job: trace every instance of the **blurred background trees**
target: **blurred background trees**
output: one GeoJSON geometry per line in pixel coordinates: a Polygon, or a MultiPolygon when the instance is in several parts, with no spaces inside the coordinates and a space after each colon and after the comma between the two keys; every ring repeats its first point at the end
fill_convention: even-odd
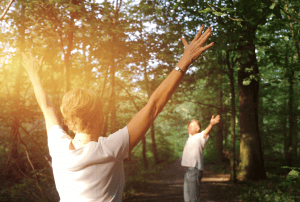
{"type": "Polygon", "coordinates": [[[182,81],[176,93],[152,126],[145,137],[132,152],[125,164],[127,179],[145,169],[151,170],[160,164],[180,157],[187,137],[186,123],[193,118],[199,119],[204,130],[212,115],[220,114],[223,120],[211,133],[210,140],[205,151],[205,162],[214,162],[231,168],[231,180],[257,180],[266,178],[266,172],[272,171],[281,173],[280,166],[299,166],[299,77],[300,3],[296,0],[215,1],[161,0],[124,1],[68,0],[26,0],[14,1],[5,14],[10,1],[6,0],[0,3],[1,12],[0,55],[0,120],[0,134],[1,177],[5,183],[0,184],[2,197],[8,198],[21,196],[32,201],[46,200],[55,202],[56,196],[51,167],[51,159],[48,153],[45,127],[42,115],[35,100],[32,88],[21,62],[20,53],[30,51],[38,57],[45,56],[43,68],[39,72],[44,86],[58,110],[63,93],[75,87],[79,87],[91,89],[98,93],[103,100],[105,119],[102,135],[108,135],[126,125],[135,114],[144,106],[152,92],[172,70],[183,53],[184,48],[179,38],[184,36],[189,42],[194,36],[202,25],[211,26],[214,32],[208,41],[215,41],[215,46],[207,51],[192,65],[182,81]]]}

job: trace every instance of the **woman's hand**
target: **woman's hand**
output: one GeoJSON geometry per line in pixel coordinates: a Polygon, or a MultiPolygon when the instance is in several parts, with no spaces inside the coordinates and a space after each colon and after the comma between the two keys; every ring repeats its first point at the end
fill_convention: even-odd
{"type": "Polygon", "coordinates": [[[211,43],[203,47],[204,44],[211,34],[212,34],[211,27],[209,27],[202,35],[202,33],[204,29],[204,25],[202,25],[200,30],[190,44],[183,38],[181,38],[181,40],[185,47],[184,53],[182,57],[182,59],[187,60],[190,64],[196,60],[203,52],[214,45],[214,42],[211,43]]]}
{"type": "Polygon", "coordinates": [[[22,60],[23,58],[22,64],[26,70],[28,72],[29,76],[35,73],[37,73],[42,66],[44,58],[44,55],[39,61],[38,63],[35,58],[33,56],[31,52],[29,52],[29,57],[27,57],[27,55],[23,53],[22,54],[22,60]],[[37,68],[37,70],[34,69],[37,68]]]}

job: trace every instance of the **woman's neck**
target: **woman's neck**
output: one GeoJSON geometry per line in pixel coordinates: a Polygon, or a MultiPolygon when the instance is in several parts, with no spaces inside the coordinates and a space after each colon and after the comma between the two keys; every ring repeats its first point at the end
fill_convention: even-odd
{"type": "Polygon", "coordinates": [[[79,142],[85,145],[86,144],[92,141],[93,141],[97,142],[98,140],[98,138],[92,135],[84,133],[76,133],[74,139],[74,140],[79,142]]]}

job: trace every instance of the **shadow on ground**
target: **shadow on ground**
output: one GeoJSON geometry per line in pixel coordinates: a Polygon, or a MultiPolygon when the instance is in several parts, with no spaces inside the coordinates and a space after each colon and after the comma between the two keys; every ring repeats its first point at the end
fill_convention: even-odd
{"type": "MultiPolygon", "coordinates": [[[[170,164],[165,168],[158,174],[154,176],[149,177],[150,185],[146,188],[142,187],[138,190],[136,194],[123,200],[125,202],[144,202],[142,201],[151,202],[183,202],[183,181],[184,169],[180,166],[181,160],[179,159],[174,162],[170,164]]],[[[201,184],[201,190],[202,202],[237,202],[241,201],[235,197],[234,184],[229,181],[230,175],[228,174],[222,174],[214,172],[211,165],[204,165],[204,173],[201,184]]]]}

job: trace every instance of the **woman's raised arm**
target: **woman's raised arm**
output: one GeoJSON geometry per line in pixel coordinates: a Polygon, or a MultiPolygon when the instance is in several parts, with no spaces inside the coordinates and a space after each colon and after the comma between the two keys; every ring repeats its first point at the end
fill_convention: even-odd
{"type": "Polygon", "coordinates": [[[214,45],[213,42],[203,47],[204,44],[211,34],[212,32],[210,27],[202,34],[204,26],[202,25],[200,30],[189,45],[183,37],[181,39],[185,47],[183,55],[172,72],[168,76],[158,87],[150,97],[148,102],[144,108],[140,110],[130,122],[127,126],[129,133],[129,147],[131,151],[142,138],[146,133],[149,128],[153,123],[158,114],[160,113],[175,91],[179,84],[181,79],[191,63],[197,59],[203,52],[214,45]]]}

